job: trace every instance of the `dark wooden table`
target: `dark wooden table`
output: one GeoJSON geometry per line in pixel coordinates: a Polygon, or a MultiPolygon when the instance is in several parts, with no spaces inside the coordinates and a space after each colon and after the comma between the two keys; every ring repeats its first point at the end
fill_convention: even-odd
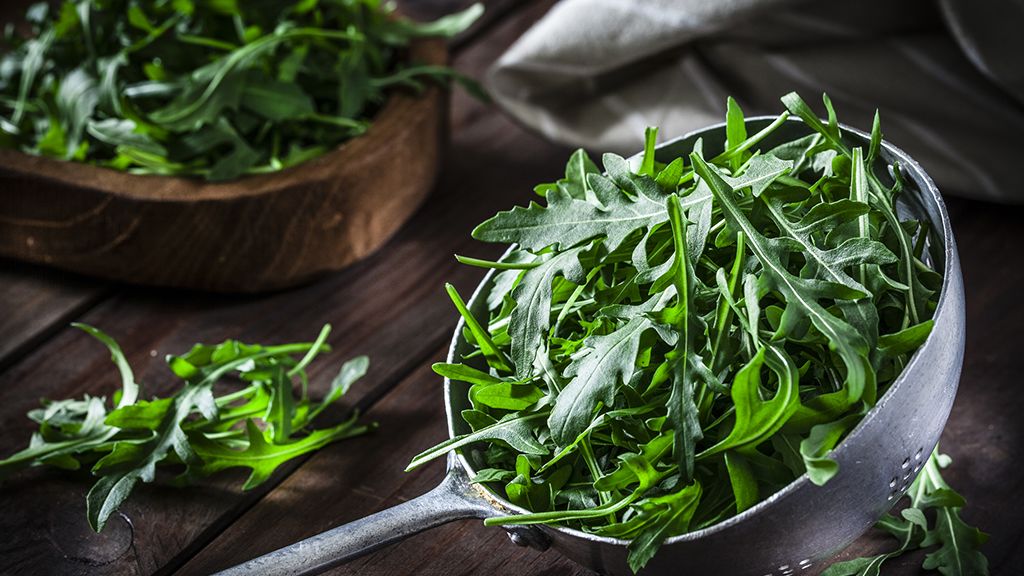
{"type": "MultiPolygon", "coordinates": [[[[121,286],[0,260],[0,455],[25,446],[33,426],[23,415],[43,398],[109,395],[119,382],[104,348],[67,324],[74,319],[101,327],[119,340],[149,393],[164,393],[172,383],[160,357],[200,341],[282,342],[311,339],[325,321],[334,324],[333,352],[311,368],[313,394],[322,393],[341,360],[364,353],[373,359],[369,375],[352,389],[337,417],[356,407],[381,424],[377,433],[337,444],[286,468],[258,490],[240,493],[243,474],[226,473],[189,489],[172,488],[164,481],[140,486],[101,536],[91,533],[85,521],[84,496],[91,482],[87,474],[35,469],[19,475],[0,488],[0,572],[7,574],[206,574],[424,493],[442,477],[441,461],[409,473],[402,472],[410,457],[446,436],[439,380],[428,367],[441,358],[457,317],[442,289],[447,280],[467,294],[478,281],[482,271],[455,264],[453,252],[496,257],[497,247],[472,242],[470,228],[496,210],[531,199],[533,183],[557,179],[569,151],[525,131],[495,109],[455,93],[451,113],[451,144],[436,193],[405,228],[374,256],[321,282],[288,292],[254,297],[232,297],[121,286]]],[[[1024,574],[1024,507],[1019,496],[1024,480],[1018,461],[1024,460],[1024,386],[1018,366],[1024,271],[1019,251],[1024,209],[950,199],[949,206],[963,262],[968,304],[968,346],[960,392],[943,439],[943,450],[955,458],[947,477],[970,501],[963,515],[993,535],[986,549],[996,574],[1024,574]]],[[[387,574],[590,574],[554,553],[539,553],[512,545],[502,531],[468,520],[440,528],[335,570],[334,574],[382,575],[387,574]]],[[[453,43],[455,66],[477,76],[552,4],[549,0],[526,2],[492,2],[486,20],[453,43]]],[[[465,1],[408,2],[412,13],[428,17],[465,1]]],[[[887,540],[869,534],[843,555],[848,556],[885,547],[887,540]]],[[[920,554],[888,567],[888,574],[920,574],[920,554]]]]}

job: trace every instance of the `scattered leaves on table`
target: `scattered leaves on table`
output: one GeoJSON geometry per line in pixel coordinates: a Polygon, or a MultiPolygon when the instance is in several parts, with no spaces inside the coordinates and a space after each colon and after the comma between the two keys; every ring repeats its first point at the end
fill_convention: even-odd
{"type": "Polygon", "coordinates": [[[114,394],[112,406],[103,397],[44,401],[42,408],[30,412],[28,417],[39,425],[27,448],[0,461],[0,480],[25,467],[47,465],[68,469],[89,468],[97,480],[87,495],[88,522],[97,532],[128,497],[138,481],[153,482],[159,465],[179,469],[176,481],[183,484],[228,468],[246,468],[251,472],[242,489],[248,490],[264,483],[281,464],[342,439],[365,433],[376,426],[357,422],[358,414],[332,426],[314,428],[314,418],[344,395],[351,385],[367,372],[368,359],[361,356],[345,362],[323,401],[315,402],[309,397],[306,367],[318,355],[329,350],[326,340],[331,328],[326,325],[315,342],[269,346],[246,344],[231,339],[217,345],[197,344],[184,355],[166,357],[169,368],[182,384],[172,396],[143,399],[143,392],[116,341],[92,326],[75,324],[107,346],[122,378],[122,388],[114,394]],[[218,394],[214,386],[231,390],[218,394]]]}

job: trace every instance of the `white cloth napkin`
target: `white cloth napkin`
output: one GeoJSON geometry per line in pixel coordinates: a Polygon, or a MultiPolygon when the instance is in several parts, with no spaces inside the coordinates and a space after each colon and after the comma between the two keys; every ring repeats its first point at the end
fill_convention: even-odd
{"type": "Polygon", "coordinates": [[[601,151],[635,152],[640,149],[645,126],[659,126],[664,140],[722,120],[727,95],[735,96],[748,115],[781,112],[780,96],[795,89],[823,114],[819,93],[827,91],[844,123],[869,130],[875,108],[880,109],[886,138],[918,159],[947,193],[1002,202],[1024,202],[1024,187],[1017,173],[1024,147],[1024,9],[1021,0],[944,0],[943,9],[933,0],[864,0],[856,2],[813,2],[786,0],[563,0],[516,42],[489,71],[487,83],[497,101],[522,122],[555,141],[601,151]],[[1000,19],[1000,27],[986,27],[985,20],[1000,19]],[[987,12],[966,7],[986,5],[987,12]]]}

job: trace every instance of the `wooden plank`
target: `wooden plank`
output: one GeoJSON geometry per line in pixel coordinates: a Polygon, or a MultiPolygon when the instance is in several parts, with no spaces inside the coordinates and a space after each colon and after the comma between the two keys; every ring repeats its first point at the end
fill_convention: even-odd
{"type": "Polygon", "coordinates": [[[72,274],[6,260],[0,260],[0,370],[11,364],[30,350],[40,345],[55,331],[65,326],[69,321],[104,297],[109,292],[106,283],[72,274]]]}

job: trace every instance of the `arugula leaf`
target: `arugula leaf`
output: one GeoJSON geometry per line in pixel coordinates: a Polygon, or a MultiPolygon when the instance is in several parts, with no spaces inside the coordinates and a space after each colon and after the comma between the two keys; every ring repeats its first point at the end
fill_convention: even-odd
{"type": "Polygon", "coordinates": [[[498,347],[488,333],[472,314],[453,285],[446,283],[446,290],[465,322],[467,328],[482,351],[489,364],[497,370],[512,372],[512,367],[506,356],[498,347]]]}
{"type": "Polygon", "coordinates": [[[784,213],[783,202],[778,199],[770,199],[765,202],[771,218],[784,234],[797,242],[808,263],[815,271],[815,277],[849,288],[856,297],[850,300],[858,300],[871,296],[870,290],[849,276],[845,271],[847,267],[868,264],[890,264],[898,259],[880,242],[863,237],[846,239],[840,246],[826,250],[819,249],[810,237],[815,228],[823,225],[825,221],[834,219],[837,214],[850,213],[851,202],[845,201],[827,204],[821,204],[815,207],[816,212],[809,221],[802,219],[798,225],[790,221],[784,213]]]}
{"type": "MultiPolygon", "coordinates": [[[[726,150],[736,148],[747,139],[747,135],[746,126],[743,113],[736,100],[729,96],[727,100],[726,123],[726,150]]],[[[742,164],[742,158],[739,154],[730,159],[730,166],[734,172],[738,170],[742,164]]]]}
{"type": "Polygon", "coordinates": [[[101,342],[110,350],[112,359],[122,378],[122,386],[120,392],[120,398],[117,404],[118,408],[134,404],[140,393],[140,385],[135,381],[133,372],[122,350],[115,340],[97,328],[81,323],[71,323],[73,327],[80,329],[101,342]]]}
{"type": "Polygon", "coordinates": [[[484,6],[479,3],[475,3],[461,12],[449,15],[428,23],[415,23],[405,20],[399,20],[393,23],[396,27],[402,29],[405,33],[416,36],[439,36],[449,38],[458,34],[470,27],[484,12],[484,6]]]}
{"type": "Polygon", "coordinates": [[[547,423],[554,441],[561,446],[572,442],[587,426],[598,401],[611,406],[617,387],[633,373],[639,346],[640,336],[651,327],[651,321],[643,317],[635,317],[624,326],[608,335],[594,336],[586,341],[586,354],[574,360],[568,367],[564,375],[573,377],[571,381],[558,395],[547,423]]]}
{"type": "Polygon", "coordinates": [[[702,459],[729,450],[749,450],[767,440],[781,428],[799,405],[799,374],[791,359],[769,345],[761,347],[749,363],[737,372],[730,392],[735,408],[734,424],[728,436],[699,454],[697,458],[702,459]],[[761,372],[764,365],[768,366],[778,379],[778,388],[771,400],[762,400],[762,383],[761,372]]]}
{"type": "Polygon", "coordinates": [[[671,274],[678,300],[677,304],[665,311],[665,316],[676,321],[670,323],[676,327],[678,333],[673,357],[672,386],[667,405],[667,421],[674,431],[674,447],[677,459],[687,479],[692,479],[696,452],[696,443],[704,437],[700,427],[699,410],[695,401],[695,386],[698,374],[693,368],[698,361],[693,343],[696,328],[693,311],[694,285],[694,273],[686,242],[686,223],[678,197],[673,195],[668,199],[668,209],[675,255],[671,274]]]}
{"type": "Polygon", "coordinates": [[[870,399],[874,397],[874,374],[867,360],[867,344],[863,335],[857,332],[851,325],[828,312],[817,300],[824,297],[831,297],[844,300],[858,297],[859,293],[854,290],[844,289],[833,283],[795,276],[782,264],[784,252],[798,250],[800,245],[782,238],[765,238],[754,226],[741,211],[733,198],[734,190],[695,152],[691,157],[695,172],[708,184],[722,208],[725,219],[742,232],[748,240],[751,250],[761,263],[767,280],[784,295],[787,305],[808,316],[815,327],[823,333],[842,358],[847,370],[846,382],[848,398],[852,404],[866,394],[870,399]]]}
{"type": "Polygon", "coordinates": [[[438,456],[472,443],[484,440],[500,441],[524,454],[543,455],[547,454],[548,450],[534,438],[530,422],[547,417],[546,411],[522,416],[516,416],[503,419],[471,433],[453,438],[437,446],[414,457],[406,469],[408,471],[438,456]]]}
{"type": "Polygon", "coordinates": [[[559,253],[525,272],[512,292],[512,297],[517,304],[511,315],[508,332],[512,340],[511,354],[517,377],[528,377],[534,368],[534,361],[550,324],[550,313],[553,283],[557,275],[571,282],[582,282],[584,274],[579,262],[579,256],[583,248],[578,248],[559,253]]]}
{"type": "Polygon", "coordinates": [[[353,415],[350,419],[330,428],[315,430],[300,439],[288,442],[268,442],[264,432],[260,430],[252,419],[245,419],[245,442],[238,442],[239,447],[235,448],[232,444],[212,441],[203,435],[196,435],[193,446],[202,463],[197,471],[200,475],[209,475],[229,468],[242,467],[251,469],[251,473],[241,489],[249,490],[263,483],[283,464],[297,457],[320,449],[329,444],[342,439],[363,434],[371,429],[369,425],[357,425],[355,419],[359,415],[353,415]]]}
{"type": "Polygon", "coordinates": [[[523,410],[531,406],[545,396],[539,387],[532,384],[528,384],[509,382],[498,382],[496,383],[475,385],[470,389],[469,397],[474,406],[482,405],[491,408],[506,410],[523,410]]]}
{"type": "Polygon", "coordinates": [[[731,487],[734,495],[736,512],[740,513],[754,505],[759,501],[759,484],[753,469],[747,460],[737,452],[729,451],[724,454],[724,459],[729,477],[731,487]]]}
{"type": "Polygon", "coordinates": [[[688,528],[699,503],[702,493],[700,484],[695,482],[683,489],[660,497],[651,498],[636,506],[640,511],[639,516],[645,519],[644,525],[633,538],[628,548],[628,562],[634,573],[638,572],[654,555],[665,539],[674,534],[685,532],[688,528]]]}
{"type": "Polygon", "coordinates": [[[947,485],[941,476],[940,468],[949,464],[950,459],[939,453],[937,446],[907,493],[909,507],[902,510],[899,518],[887,514],[876,525],[876,529],[886,531],[899,541],[898,548],[891,552],[871,557],[859,558],[835,564],[824,571],[821,576],[879,576],[882,564],[911,550],[932,549],[924,558],[922,567],[926,570],[936,570],[946,576],[987,576],[989,572],[987,559],[979,549],[989,536],[963,522],[958,513],[965,501],[947,485]],[[934,513],[931,521],[925,511],[934,513]]]}
{"type": "Polygon", "coordinates": [[[365,356],[358,356],[347,361],[343,364],[338,374],[332,381],[328,392],[317,406],[313,407],[306,418],[306,422],[310,422],[324,410],[344,396],[355,382],[364,377],[369,368],[369,358],[365,356]]]}
{"type": "Polygon", "coordinates": [[[774,182],[790,172],[792,168],[792,163],[778,158],[772,155],[759,155],[750,159],[741,174],[737,176],[731,176],[719,175],[735,190],[740,190],[750,187],[752,196],[757,197],[761,196],[768,187],[774,182]]]}
{"type": "MultiPolygon", "coordinates": [[[[939,547],[926,556],[923,565],[924,569],[937,570],[945,576],[960,576],[988,574],[988,559],[977,549],[988,540],[988,536],[976,528],[969,526],[961,519],[959,514],[963,501],[959,498],[959,502],[955,501],[937,505],[935,527],[927,533],[921,544],[922,548],[937,544],[939,547]]],[[[937,492],[952,492],[941,475],[940,468],[949,464],[949,458],[939,454],[936,448],[916,482],[923,484],[923,491],[928,495],[933,495],[937,492]]]]}
{"type": "Polygon", "coordinates": [[[554,244],[567,248],[596,237],[602,237],[611,248],[618,247],[624,238],[638,228],[648,228],[666,220],[663,195],[651,179],[652,188],[640,192],[635,198],[631,198],[621,191],[611,179],[591,173],[587,179],[601,205],[574,198],[560,189],[547,192],[547,208],[532,202],[528,208],[516,207],[507,212],[501,212],[472,231],[474,238],[491,242],[512,242],[535,251],[554,244]]]}
{"type": "Polygon", "coordinates": [[[120,507],[138,481],[149,482],[154,481],[157,464],[165,459],[171,450],[180,460],[188,465],[197,463],[196,456],[188,439],[181,427],[181,423],[194,410],[198,410],[205,401],[202,396],[211,394],[210,383],[202,382],[195,384],[187,384],[169,405],[158,422],[150,439],[140,444],[133,440],[116,441],[110,452],[101,458],[92,468],[93,474],[101,477],[87,494],[87,517],[94,530],[101,531],[110,515],[120,507]]]}
{"type": "Polygon", "coordinates": [[[854,413],[836,421],[817,425],[811,428],[809,436],[800,443],[800,452],[807,470],[807,474],[810,480],[817,485],[822,486],[840,470],[838,464],[827,456],[830,451],[834,449],[846,432],[856,424],[863,415],[854,413]]]}
{"type": "Polygon", "coordinates": [[[253,471],[243,489],[249,489],[266,480],[282,463],[341,439],[364,433],[376,426],[359,424],[356,415],[333,427],[307,431],[312,418],[340,398],[365,371],[369,362],[362,356],[346,363],[323,401],[313,408],[305,392],[306,366],[319,354],[329,349],[325,343],[330,327],[324,327],[315,343],[263,347],[229,340],[216,346],[197,344],[186,354],[166,358],[172,373],[184,381],[180,390],[170,397],[140,400],[141,390],[119,345],[101,330],[82,324],[74,324],[106,345],[122,377],[122,388],[115,396],[116,405],[109,410],[104,399],[87,396],[84,400],[44,401],[45,409],[28,415],[41,426],[26,449],[0,461],[0,479],[24,467],[46,465],[75,470],[87,464],[98,478],[86,497],[88,521],[97,533],[129,496],[138,482],[153,482],[158,465],[185,463],[185,482],[233,467],[248,467],[253,471]],[[243,386],[220,397],[213,397],[213,386],[233,374],[239,378],[243,386]],[[303,393],[296,398],[292,377],[303,383],[303,393]]]}
{"type": "Polygon", "coordinates": [[[255,113],[272,122],[279,122],[304,119],[316,113],[315,102],[299,85],[267,79],[254,82],[250,79],[242,89],[240,103],[243,107],[255,113]]]}

